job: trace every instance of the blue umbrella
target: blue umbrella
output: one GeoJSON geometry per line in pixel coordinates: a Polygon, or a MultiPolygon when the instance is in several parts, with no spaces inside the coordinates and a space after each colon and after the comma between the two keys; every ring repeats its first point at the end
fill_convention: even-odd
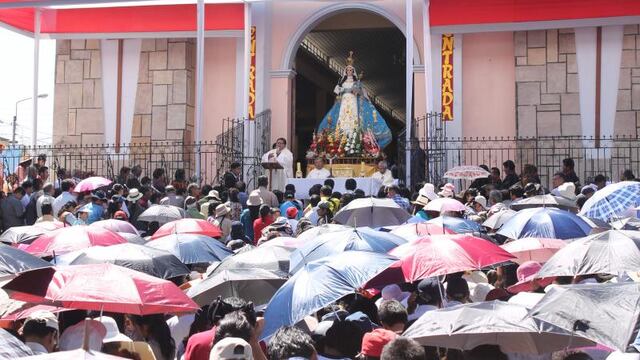
{"type": "Polygon", "coordinates": [[[427,221],[427,220],[421,217],[417,216],[414,215],[406,221],[407,224],[418,223],[428,222],[427,221]]]}
{"type": "Polygon", "coordinates": [[[454,217],[448,216],[441,216],[430,220],[426,222],[428,223],[435,224],[439,226],[444,227],[453,231],[458,234],[467,233],[481,232],[481,228],[479,224],[473,221],[461,218],[454,217]]]}
{"type": "Polygon", "coordinates": [[[515,215],[506,222],[497,233],[511,239],[518,239],[527,237],[546,238],[567,239],[583,237],[590,233],[591,227],[580,217],[568,211],[555,208],[531,208],[518,211],[515,215]]]}
{"type": "Polygon", "coordinates": [[[171,234],[160,238],[156,240],[152,240],[146,243],[146,246],[167,251],[173,254],[181,260],[184,264],[207,263],[219,262],[234,253],[228,249],[219,241],[207,236],[196,234],[171,234]]]}
{"type": "Polygon", "coordinates": [[[361,227],[322,235],[306,243],[291,253],[289,271],[292,275],[299,270],[307,263],[329,256],[348,251],[358,250],[385,253],[400,245],[406,243],[406,240],[396,235],[379,231],[364,227],[361,227]]]}
{"type": "Polygon", "coordinates": [[[602,189],[595,192],[585,203],[582,207],[580,214],[589,218],[602,220],[607,222],[621,218],[626,217],[625,212],[632,208],[637,207],[640,203],[640,183],[635,181],[625,181],[606,186],[602,189]]]}
{"type": "Polygon", "coordinates": [[[265,327],[262,334],[263,338],[268,338],[278,329],[283,326],[295,324],[307,316],[345,296],[353,293],[369,280],[395,262],[397,258],[385,254],[363,251],[350,251],[338,254],[332,257],[313,262],[307,264],[284,284],[274,295],[267,306],[265,314],[265,327]]]}

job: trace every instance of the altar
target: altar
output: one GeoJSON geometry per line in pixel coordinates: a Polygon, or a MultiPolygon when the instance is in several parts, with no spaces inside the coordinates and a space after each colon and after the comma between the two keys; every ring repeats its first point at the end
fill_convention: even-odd
{"type": "MultiPolygon", "coordinates": [[[[323,184],[325,179],[288,178],[287,183],[295,186],[296,190],[296,199],[308,199],[309,197],[308,191],[314,184],[323,184]]],[[[376,196],[379,189],[382,185],[382,183],[379,179],[375,179],[370,177],[351,177],[356,181],[358,189],[364,190],[366,197],[371,195],[376,196]]],[[[345,183],[350,177],[337,177],[332,179],[335,184],[333,190],[342,193],[346,193],[345,183]]]]}

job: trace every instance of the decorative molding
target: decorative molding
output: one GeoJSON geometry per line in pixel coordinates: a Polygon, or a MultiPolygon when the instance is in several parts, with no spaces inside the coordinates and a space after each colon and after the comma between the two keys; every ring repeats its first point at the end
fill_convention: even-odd
{"type": "MultiPolygon", "coordinates": [[[[71,34],[67,33],[53,34],[41,34],[41,39],[54,39],[58,40],[69,39],[75,40],[76,39],[104,39],[146,39],[169,38],[196,38],[196,31],[176,31],[174,32],[138,32],[116,33],[77,33],[71,34]]],[[[212,30],[210,31],[205,31],[205,38],[244,38],[244,30],[212,30]]],[[[14,27],[9,30],[16,31],[14,27]]],[[[30,33],[26,36],[33,37],[30,33]]],[[[0,26],[2,26],[1,21],[0,26]]]]}
{"type": "Polygon", "coordinates": [[[425,71],[425,65],[413,65],[413,72],[416,73],[424,73],[425,71]]]}
{"type": "Polygon", "coordinates": [[[286,69],[282,70],[274,70],[270,72],[271,78],[286,78],[293,79],[297,73],[296,72],[295,70],[289,69],[286,69]]]}
{"type": "MultiPolygon", "coordinates": [[[[282,56],[281,69],[292,68],[297,51],[303,38],[319,23],[329,17],[341,12],[357,10],[363,10],[368,11],[383,17],[392,22],[406,37],[406,26],[404,21],[399,17],[393,13],[379,6],[368,3],[344,2],[327,6],[315,12],[299,25],[295,33],[291,36],[286,48],[282,56]]],[[[414,47],[414,55],[413,62],[416,64],[422,64],[417,44],[414,37],[413,41],[414,47]]]]}

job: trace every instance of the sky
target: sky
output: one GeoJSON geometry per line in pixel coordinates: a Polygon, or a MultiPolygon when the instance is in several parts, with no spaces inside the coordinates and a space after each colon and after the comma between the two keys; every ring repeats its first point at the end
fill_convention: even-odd
{"type": "MultiPolygon", "coordinates": [[[[10,139],[12,134],[12,123],[17,100],[32,97],[33,85],[33,39],[0,27],[0,47],[3,51],[0,57],[0,136],[10,139]]],[[[38,120],[38,144],[51,144],[55,67],[55,40],[48,40],[40,39],[39,82],[39,94],[48,94],[47,98],[39,99],[38,120]]],[[[32,124],[32,104],[29,100],[20,103],[18,107],[16,139],[18,143],[31,144],[32,124]]]]}

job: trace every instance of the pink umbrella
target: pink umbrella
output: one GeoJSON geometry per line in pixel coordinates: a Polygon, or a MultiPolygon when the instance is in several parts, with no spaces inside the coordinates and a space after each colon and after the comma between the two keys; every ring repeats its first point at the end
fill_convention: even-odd
{"type": "Polygon", "coordinates": [[[401,245],[390,251],[389,254],[398,257],[400,260],[371,280],[364,288],[381,286],[381,279],[388,283],[411,282],[434,276],[438,276],[470,270],[479,270],[485,267],[512,260],[514,256],[489,241],[466,234],[457,235],[434,235],[401,245]]]}
{"type": "Polygon", "coordinates": [[[455,179],[472,180],[480,178],[484,178],[489,177],[490,173],[484,169],[478,166],[470,166],[457,166],[446,171],[443,177],[449,179],[455,179]]]}
{"type": "Polygon", "coordinates": [[[392,234],[402,237],[409,240],[418,237],[433,235],[454,234],[455,232],[447,228],[443,228],[443,227],[436,224],[426,223],[411,223],[409,224],[401,225],[391,231],[392,234]]]}
{"type": "Polygon", "coordinates": [[[75,186],[74,191],[78,193],[85,192],[89,192],[94,190],[111,184],[112,182],[111,180],[101,177],[90,177],[81,181],[75,186]]]}
{"type": "Polygon", "coordinates": [[[161,226],[154,234],[151,238],[151,240],[155,240],[164,236],[175,234],[196,234],[203,235],[215,238],[218,238],[222,236],[222,232],[220,228],[204,220],[189,218],[181,219],[169,222],[161,226]]]}
{"type": "Polygon", "coordinates": [[[277,246],[289,248],[294,249],[304,244],[304,242],[297,238],[280,236],[282,237],[277,237],[262,243],[259,245],[260,247],[277,246]]]}
{"type": "Polygon", "coordinates": [[[19,309],[3,316],[0,321],[14,321],[18,320],[25,319],[30,315],[36,312],[43,311],[47,311],[51,312],[55,314],[61,312],[73,310],[65,308],[52,306],[48,305],[25,305],[19,309]]]}
{"type": "Polygon", "coordinates": [[[446,211],[452,211],[456,212],[461,211],[465,211],[466,207],[460,201],[450,198],[438,198],[428,203],[424,208],[424,210],[429,211],[443,212],[446,211]]]}
{"type": "Polygon", "coordinates": [[[553,255],[567,244],[565,241],[559,239],[543,238],[524,238],[504,244],[500,247],[517,257],[513,261],[519,264],[521,264],[527,261],[535,261],[540,263],[544,263],[550,259],[553,255]]]}
{"type": "Polygon", "coordinates": [[[91,224],[91,226],[101,227],[101,228],[109,230],[113,232],[130,233],[130,234],[139,235],[137,229],[130,223],[126,221],[114,219],[108,219],[106,220],[97,221],[91,224]]]}
{"type": "Polygon", "coordinates": [[[25,251],[34,255],[42,257],[49,256],[53,256],[54,252],[59,255],[93,246],[107,246],[126,243],[128,241],[115,232],[95,226],[73,226],[59,229],[50,233],[42,235],[28,246],[25,251]]]}
{"type": "Polygon", "coordinates": [[[142,315],[153,314],[192,312],[200,308],[173,283],[136,271],[109,263],[99,264],[64,266],[56,268],[49,268],[45,271],[31,271],[23,273],[5,285],[4,290],[12,290],[11,297],[16,300],[84,310],[90,310],[142,315]]]}

